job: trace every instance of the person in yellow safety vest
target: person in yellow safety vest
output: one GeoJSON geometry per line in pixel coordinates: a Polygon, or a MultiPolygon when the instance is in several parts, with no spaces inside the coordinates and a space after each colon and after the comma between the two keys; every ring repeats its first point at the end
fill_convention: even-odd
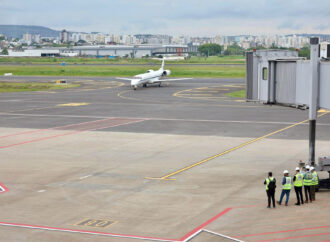
{"type": "Polygon", "coordinates": [[[305,203],[308,203],[308,201],[312,202],[311,193],[311,188],[310,188],[312,180],[312,175],[310,171],[310,167],[308,164],[306,167],[306,173],[304,174],[304,178],[303,182],[305,193],[305,199],[306,197],[305,203]]]}
{"type": "Polygon", "coordinates": [[[318,176],[317,172],[316,172],[314,167],[311,167],[312,178],[311,183],[311,187],[310,185],[311,191],[311,200],[314,201],[315,201],[315,194],[316,188],[318,184],[318,176]]]}
{"type": "Polygon", "coordinates": [[[286,170],[284,170],[284,176],[282,182],[282,192],[280,198],[280,200],[278,202],[279,205],[281,205],[284,195],[286,195],[286,199],[285,206],[288,206],[288,203],[290,195],[290,191],[292,187],[292,180],[290,176],[289,177],[289,172],[286,170]]]}
{"type": "Polygon", "coordinates": [[[268,199],[268,204],[267,208],[270,208],[271,206],[271,199],[272,201],[274,209],[275,207],[275,197],[276,183],[276,179],[272,176],[272,172],[270,172],[269,171],[268,176],[265,180],[264,183],[266,186],[266,191],[268,199]]]}
{"type": "Polygon", "coordinates": [[[304,204],[302,191],[303,181],[303,176],[300,172],[300,171],[299,167],[296,167],[296,173],[294,177],[293,178],[295,193],[296,191],[297,203],[294,205],[297,205],[304,204]]]}

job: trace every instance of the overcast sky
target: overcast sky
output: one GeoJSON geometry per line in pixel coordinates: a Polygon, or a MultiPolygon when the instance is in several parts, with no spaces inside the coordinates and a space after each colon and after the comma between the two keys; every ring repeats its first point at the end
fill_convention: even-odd
{"type": "Polygon", "coordinates": [[[59,30],[64,29],[71,31],[83,31],[87,32],[96,31],[107,33],[130,34],[144,33],[159,34],[202,36],[250,34],[276,34],[299,33],[319,33],[330,34],[330,0],[0,0],[0,24],[39,25],[59,30]]]}

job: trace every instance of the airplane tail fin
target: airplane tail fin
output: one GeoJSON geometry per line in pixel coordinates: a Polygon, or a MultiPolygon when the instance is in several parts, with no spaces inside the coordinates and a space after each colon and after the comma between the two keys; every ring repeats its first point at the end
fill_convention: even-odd
{"type": "Polygon", "coordinates": [[[163,57],[161,68],[161,70],[164,70],[165,60],[163,57]]]}

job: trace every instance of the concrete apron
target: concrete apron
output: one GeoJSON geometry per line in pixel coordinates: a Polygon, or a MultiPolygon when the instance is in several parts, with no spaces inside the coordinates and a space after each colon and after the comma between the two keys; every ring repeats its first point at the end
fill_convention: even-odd
{"type": "MultiPolygon", "coordinates": [[[[280,183],[284,168],[293,173],[297,161],[308,156],[308,141],[301,140],[264,139],[233,151],[186,170],[166,179],[146,179],[146,177],[159,178],[202,160],[251,140],[250,138],[233,138],[223,137],[125,133],[88,131],[83,133],[9,147],[0,150],[0,159],[2,168],[0,172],[1,182],[8,190],[1,193],[1,213],[0,240],[53,240],[70,241],[78,240],[109,241],[132,241],[132,237],[143,240],[156,239],[171,241],[183,241],[191,238],[195,241],[216,241],[215,236],[221,242],[223,238],[205,231],[196,235],[199,231],[206,230],[247,241],[299,239],[296,241],[324,240],[329,238],[330,225],[326,211],[329,211],[329,193],[324,191],[317,194],[317,202],[298,207],[293,204],[297,201],[292,190],[289,206],[267,209],[265,188],[263,182],[268,171],[273,171],[278,183],[276,198],[280,195],[280,183]],[[108,225],[103,227],[89,220],[109,221],[108,225]]],[[[320,141],[317,146],[317,153],[327,153],[330,141],[320,141]]],[[[1,128],[5,134],[32,131],[28,130],[1,128]]],[[[21,141],[22,137],[12,136],[9,143],[21,141]]]]}

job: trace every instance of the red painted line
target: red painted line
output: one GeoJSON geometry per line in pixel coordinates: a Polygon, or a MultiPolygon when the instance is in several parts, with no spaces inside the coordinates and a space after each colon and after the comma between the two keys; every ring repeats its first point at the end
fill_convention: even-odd
{"type": "Polygon", "coordinates": [[[82,230],[68,229],[55,227],[41,226],[24,224],[14,223],[0,222],[0,225],[4,226],[8,226],[24,228],[28,228],[46,230],[64,232],[81,233],[86,234],[101,235],[113,237],[130,238],[140,239],[144,239],[158,241],[162,241],[179,242],[178,240],[172,239],[160,238],[156,237],[140,236],[131,235],[102,232],[94,231],[82,230]]]}
{"type": "Polygon", "coordinates": [[[310,237],[321,236],[326,235],[330,235],[330,232],[326,232],[328,233],[312,234],[307,235],[295,236],[282,238],[278,238],[266,240],[261,240],[257,242],[262,242],[277,241],[283,240],[296,239],[310,237]]]}
{"type": "Polygon", "coordinates": [[[0,149],[10,148],[11,147],[17,146],[25,144],[32,143],[45,140],[51,139],[64,136],[77,133],[83,132],[85,131],[75,131],[73,132],[64,133],[57,135],[51,136],[35,139],[22,142],[8,145],[4,146],[1,146],[0,149]]]}
{"type": "Polygon", "coordinates": [[[9,191],[9,190],[6,186],[1,183],[0,184],[0,189],[1,187],[0,193],[4,193],[9,191]]]}
{"type": "Polygon", "coordinates": [[[26,134],[34,133],[39,132],[46,130],[48,129],[39,129],[37,130],[28,131],[17,133],[11,134],[3,136],[0,136],[0,138],[5,138],[15,136],[26,134]]]}
{"type": "Polygon", "coordinates": [[[26,134],[36,133],[50,130],[59,129],[69,127],[75,125],[87,124],[92,123],[108,120],[115,119],[113,118],[106,118],[108,119],[104,119],[93,121],[84,122],[75,124],[71,124],[62,126],[58,126],[51,128],[45,129],[41,129],[29,131],[21,132],[7,135],[3,136],[0,136],[0,138],[5,138],[15,136],[26,134]]]}
{"type": "Polygon", "coordinates": [[[227,213],[233,209],[231,208],[227,208],[215,216],[199,226],[194,229],[179,239],[181,241],[183,241],[191,236],[208,225],[227,213]]]}
{"type": "Polygon", "coordinates": [[[257,236],[266,235],[282,233],[292,232],[299,231],[312,230],[326,228],[330,228],[330,226],[317,226],[319,227],[304,228],[298,229],[286,230],[282,231],[268,232],[252,234],[237,236],[233,237],[236,238],[241,238],[257,236]]]}
{"type": "Polygon", "coordinates": [[[23,228],[37,229],[53,231],[66,232],[78,233],[94,235],[100,235],[114,237],[126,238],[137,239],[149,240],[158,241],[179,242],[183,242],[184,241],[188,238],[192,236],[199,231],[209,224],[213,222],[220,217],[229,212],[233,208],[227,208],[220,213],[215,216],[207,221],[179,239],[172,239],[156,237],[144,236],[140,236],[124,234],[109,233],[105,232],[94,231],[82,230],[68,229],[55,227],[43,226],[24,224],[16,223],[0,222],[0,226],[7,226],[23,228]]]}
{"type": "MultiPolygon", "coordinates": [[[[98,127],[90,129],[84,129],[76,131],[69,132],[56,135],[39,138],[22,142],[8,145],[4,146],[0,146],[0,149],[3,149],[21,145],[38,142],[40,141],[52,139],[69,135],[73,134],[77,134],[83,132],[96,130],[119,126],[134,123],[141,122],[146,120],[147,119],[142,119],[140,120],[132,121],[118,124],[114,125],[110,125],[106,126],[98,127]]],[[[101,121],[100,119],[99,121],[101,121]]]]}

